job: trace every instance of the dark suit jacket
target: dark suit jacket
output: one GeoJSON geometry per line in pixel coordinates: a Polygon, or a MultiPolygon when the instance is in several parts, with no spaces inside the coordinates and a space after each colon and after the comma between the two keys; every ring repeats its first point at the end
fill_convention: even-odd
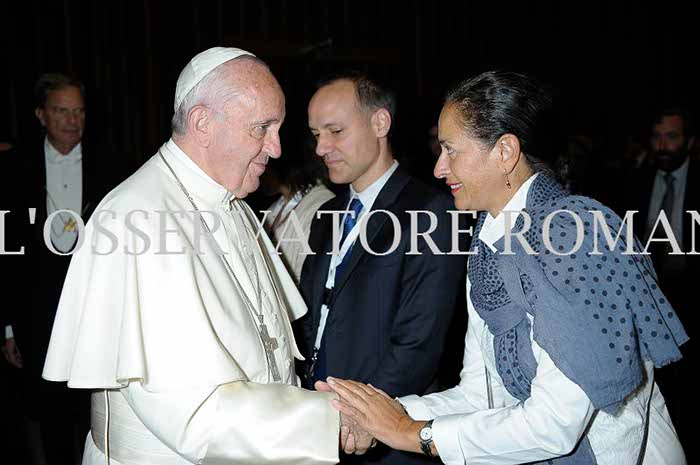
{"type": "MultiPolygon", "coordinates": [[[[693,291],[697,284],[697,277],[700,270],[700,256],[685,255],[685,268],[678,274],[671,276],[664,276],[660,267],[656,266],[662,288],[679,314],[687,330],[693,335],[695,323],[694,309],[696,298],[693,291]]],[[[634,225],[635,233],[644,245],[648,239],[646,235],[646,225],[649,212],[649,205],[653,189],[656,173],[656,169],[650,166],[643,166],[630,175],[627,182],[625,210],[639,210],[634,219],[634,225]]],[[[700,207],[700,161],[690,159],[688,169],[683,209],[683,243],[679,244],[683,252],[688,252],[693,249],[692,238],[692,219],[687,211],[698,211],[700,207]]],[[[650,246],[655,265],[658,264],[658,256],[650,246]]],[[[695,250],[700,252],[700,240],[696,239],[695,250]]],[[[657,237],[661,237],[662,232],[657,231],[657,237]]],[[[700,225],[695,228],[700,231],[700,225]]]]}
{"type": "MultiPolygon", "coordinates": [[[[626,208],[638,210],[639,214],[635,215],[635,233],[643,242],[647,239],[645,230],[649,212],[649,206],[657,172],[656,168],[646,165],[636,170],[630,177],[628,183],[626,208]]],[[[700,178],[700,162],[692,160],[689,163],[683,209],[684,212],[691,210],[697,210],[700,203],[700,186],[698,182],[700,178]]],[[[691,249],[691,216],[684,213],[683,220],[683,244],[679,244],[685,253],[691,249]]]]}
{"type": "MultiPolygon", "coordinates": [[[[12,304],[4,313],[3,320],[12,325],[16,341],[23,357],[24,365],[23,373],[27,381],[27,389],[33,389],[40,380],[54,319],[64,280],[71,257],[55,255],[46,246],[43,236],[43,228],[47,217],[46,204],[46,172],[44,148],[44,137],[34,144],[19,148],[8,163],[9,169],[7,174],[20,181],[20,188],[13,197],[3,199],[3,209],[12,211],[6,217],[6,228],[12,231],[12,244],[7,244],[8,249],[15,250],[23,246],[26,253],[19,257],[0,257],[1,261],[10,258],[14,271],[10,286],[6,293],[12,304]],[[35,224],[30,224],[28,208],[36,208],[35,224]]],[[[105,180],[104,172],[98,172],[91,156],[94,152],[89,145],[83,144],[82,171],[83,192],[81,217],[85,223],[105,192],[112,187],[111,182],[105,180]]]]}
{"type": "MultiPolygon", "coordinates": [[[[397,250],[385,256],[376,256],[364,250],[358,238],[351,252],[350,260],[336,282],[324,335],[328,375],[370,383],[393,396],[425,393],[436,388],[436,373],[442,354],[445,339],[453,314],[459,289],[465,285],[466,257],[457,255],[433,255],[422,238],[417,241],[421,255],[407,255],[411,244],[409,211],[427,210],[439,215],[438,228],[430,235],[441,252],[451,251],[451,218],[447,211],[456,209],[451,198],[413,179],[399,167],[388,181],[375,201],[372,210],[387,210],[399,218],[401,238],[397,250]]],[[[330,262],[331,241],[333,232],[330,215],[324,215],[312,223],[309,244],[316,255],[307,256],[301,275],[301,288],[310,311],[302,322],[305,354],[311,355],[320,317],[320,310],[330,262]]],[[[372,216],[367,225],[368,244],[373,252],[382,253],[390,249],[394,238],[394,225],[385,213],[377,213],[372,216]]],[[[426,463],[421,456],[386,450],[373,451],[362,457],[343,457],[343,463],[371,463],[396,464],[426,463]]],[[[349,198],[347,192],[324,204],[320,210],[345,210],[349,198]]],[[[428,216],[419,214],[418,232],[428,231],[428,216]]],[[[459,302],[459,307],[462,312],[464,302],[459,302]]]]}

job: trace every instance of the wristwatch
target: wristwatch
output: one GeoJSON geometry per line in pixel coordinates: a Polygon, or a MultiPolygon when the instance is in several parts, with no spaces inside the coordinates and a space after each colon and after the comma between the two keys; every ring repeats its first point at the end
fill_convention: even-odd
{"type": "Polygon", "coordinates": [[[419,430],[419,437],[422,453],[429,457],[434,456],[431,450],[431,446],[433,442],[433,433],[432,428],[433,420],[431,420],[426,422],[424,426],[419,430]]]}

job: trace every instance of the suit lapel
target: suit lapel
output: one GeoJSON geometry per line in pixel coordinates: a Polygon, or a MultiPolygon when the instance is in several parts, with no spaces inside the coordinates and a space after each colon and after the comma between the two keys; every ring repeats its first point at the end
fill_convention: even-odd
{"type": "MultiPolygon", "coordinates": [[[[390,211],[396,202],[399,195],[410,179],[407,173],[399,167],[392,175],[380,192],[372,207],[371,211],[384,210],[390,211]]],[[[362,246],[359,235],[352,249],[349,261],[345,267],[342,275],[336,277],[334,288],[333,300],[335,300],[342,290],[350,276],[364,254],[368,253],[362,246]]],[[[385,227],[393,227],[393,222],[387,225],[388,215],[379,213],[372,215],[369,220],[366,227],[367,235],[367,243],[370,247],[378,233],[385,227]]]]}
{"type": "Polygon", "coordinates": [[[698,206],[697,204],[700,193],[698,189],[698,184],[700,172],[698,170],[698,162],[690,160],[688,167],[683,208],[683,240],[684,244],[681,244],[682,249],[685,253],[691,251],[693,247],[692,240],[692,218],[688,211],[693,210],[697,210],[698,206]]]}
{"type": "Polygon", "coordinates": [[[649,208],[654,188],[657,170],[652,168],[647,168],[642,172],[641,181],[642,179],[641,189],[639,190],[638,199],[639,216],[635,223],[637,226],[637,236],[645,241],[647,238],[647,225],[649,213],[649,208]]]}
{"type": "Polygon", "coordinates": [[[36,224],[43,225],[47,217],[47,176],[46,157],[44,147],[44,138],[42,138],[40,144],[35,145],[32,151],[33,158],[28,160],[28,171],[32,173],[35,185],[42,187],[35,191],[34,204],[29,206],[36,209],[36,224]]]}

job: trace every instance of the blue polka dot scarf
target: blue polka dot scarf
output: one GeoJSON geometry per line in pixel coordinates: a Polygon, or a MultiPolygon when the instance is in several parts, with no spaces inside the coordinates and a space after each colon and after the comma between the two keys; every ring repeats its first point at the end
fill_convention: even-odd
{"type": "MultiPolygon", "coordinates": [[[[494,336],[494,347],[498,372],[508,392],[522,402],[530,397],[530,389],[537,367],[530,340],[531,330],[534,339],[548,354],[564,375],[583,389],[595,408],[611,413],[644,381],[643,360],[652,360],[656,368],[681,358],[679,346],[688,340],[683,327],[658,286],[649,255],[624,255],[628,247],[624,231],[613,250],[609,249],[599,220],[596,232],[593,211],[601,212],[598,218],[606,223],[614,240],[621,226],[622,220],[608,208],[590,198],[568,195],[556,181],[544,173],[540,173],[529,190],[525,210],[533,222],[524,236],[535,255],[530,255],[516,238],[511,237],[512,255],[503,254],[506,237],[495,242],[496,253],[477,238],[487,213],[482,213],[478,222],[472,247],[478,252],[470,258],[469,277],[471,284],[470,298],[476,310],[494,336]],[[550,216],[549,228],[543,228],[549,215],[560,210],[566,210],[550,216]],[[598,242],[598,254],[594,253],[594,235],[598,242]]],[[[585,435],[572,454],[551,461],[558,464],[596,464],[596,459],[585,435]]],[[[525,223],[521,214],[513,227],[513,232],[522,231],[525,223]]],[[[633,237],[635,253],[642,250],[641,244],[633,237]]]]}

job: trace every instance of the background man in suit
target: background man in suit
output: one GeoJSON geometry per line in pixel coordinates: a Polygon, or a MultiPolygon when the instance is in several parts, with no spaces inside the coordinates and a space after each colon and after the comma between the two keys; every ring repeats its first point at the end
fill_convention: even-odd
{"type": "Polygon", "coordinates": [[[81,82],[60,74],[49,73],[41,76],[35,86],[36,107],[35,113],[46,135],[33,143],[18,146],[16,159],[8,173],[21,180],[21,189],[9,200],[11,212],[7,215],[6,228],[16,235],[8,249],[17,250],[21,244],[25,249],[25,255],[13,259],[17,264],[13,273],[15,284],[10,291],[16,294],[14,309],[5,312],[3,353],[8,362],[19,370],[22,388],[22,409],[31,420],[38,422],[40,442],[32,447],[43,450],[47,464],[76,464],[89,426],[87,417],[89,393],[65,388],[65,384],[52,383],[42,380],[41,375],[60,294],[70,260],[70,254],[77,243],[80,229],[74,216],[64,212],[57,213],[50,224],[50,244],[45,243],[43,232],[45,222],[50,215],[60,210],[70,210],[87,222],[90,211],[95,207],[103,191],[111,186],[108,182],[100,183],[97,179],[105,180],[104,173],[93,173],[89,156],[93,153],[82,144],[85,125],[85,107],[84,88],[81,82]],[[30,225],[29,208],[37,209],[34,220],[30,225]]]}
{"type": "MultiPolygon", "coordinates": [[[[455,208],[451,198],[409,177],[394,159],[389,140],[396,103],[392,94],[365,76],[349,75],[328,80],[321,85],[308,104],[309,127],[316,140],[316,152],[328,166],[330,180],[336,184],[350,184],[347,190],[325,204],[319,210],[353,211],[342,218],[341,254],[331,256],[333,227],[330,215],[323,215],[312,223],[309,245],[316,254],[307,257],[302,271],[301,288],[310,310],[303,329],[307,358],[308,386],[329,375],[365,381],[393,395],[426,392],[436,387],[436,373],[460,288],[464,283],[466,256],[435,254],[423,238],[417,240],[417,254],[411,254],[411,227],[422,233],[429,230],[430,222],[427,213],[416,214],[417,224],[412,224],[410,211],[422,210],[436,213],[439,222],[430,237],[441,252],[451,252],[451,218],[447,211],[455,208]],[[363,216],[367,222],[367,251],[358,237],[363,216]],[[396,226],[386,213],[377,210],[386,210],[399,218],[396,226]],[[395,230],[401,236],[397,246],[392,252],[395,230]]],[[[359,457],[344,457],[342,463],[366,463],[403,464],[424,462],[422,458],[386,449],[359,457]]]]}
{"type": "MultiPolygon", "coordinates": [[[[640,167],[631,178],[627,191],[626,209],[639,210],[634,222],[636,235],[645,243],[653,231],[655,239],[665,237],[664,229],[659,225],[654,231],[660,212],[664,211],[680,248],[685,253],[692,251],[692,217],[686,211],[697,210],[700,203],[698,181],[700,177],[700,167],[689,155],[695,143],[695,132],[693,120],[689,112],[681,107],[665,107],[656,114],[651,129],[649,162],[640,167]]],[[[688,278],[695,279],[687,274],[697,265],[693,256],[668,255],[670,250],[663,244],[659,245],[652,242],[649,248],[664,291],[683,318],[688,330],[692,334],[693,328],[683,307],[693,301],[686,294],[690,291],[688,278]]]]}
{"type": "MultiPolygon", "coordinates": [[[[630,179],[630,184],[626,190],[627,198],[626,209],[640,211],[634,218],[635,234],[645,243],[653,231],[655,238],[667,237],[660,225],[654,230],[660,211],[664,211],[680,248],[686,254],[692,250],[700,251],[699,245],[693,243],[692,218],[688,211],[697,211],[700,206],[700,163],[689,156],[696,142],[694,121],[691,114],[681,106],[667,106],[658,111],[653,120],[651,129],[649,162],[641,166],[630,179]]],[[[692,401],[687,378],[691,372],[691,365],[695,364],[693,336],[696,330],[696,315],[697,298],[694,292],[700,265],[700,257],[691,255],[669,255],[670,249],[665,243],[651,243],[649,249],[663,290],[682,320],[691,339],[684,347],[684,358],[679,362],[659,370],[657,377],[682,442],[688,443],[687,432],[692,429],[687,403],[692,401]]]]}

